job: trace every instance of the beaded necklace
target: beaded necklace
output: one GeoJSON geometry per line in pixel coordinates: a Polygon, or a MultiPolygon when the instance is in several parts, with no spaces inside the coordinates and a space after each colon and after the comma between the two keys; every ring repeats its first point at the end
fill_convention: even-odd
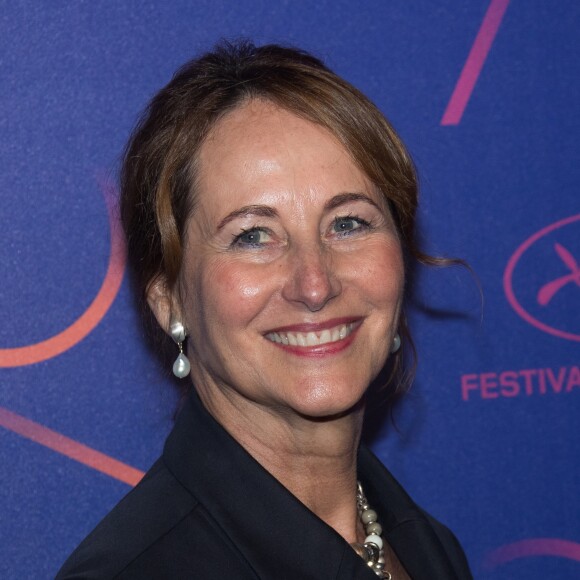
{"type": "Polygon", "coordinates": [[[357,491],[356,498],[358,515],[365,528],[366,533],[368,534],[363,543],[354,543],[350,544],[356,553],[361,557],[377,576],[386,580],[392,580],[392,575],[385,569],[384,546],[384,542],[381,536],[382,532],[382,528],[377,519],[377,514],[370,506],[363,490],[361,483],[357,481],[357,491]]]}

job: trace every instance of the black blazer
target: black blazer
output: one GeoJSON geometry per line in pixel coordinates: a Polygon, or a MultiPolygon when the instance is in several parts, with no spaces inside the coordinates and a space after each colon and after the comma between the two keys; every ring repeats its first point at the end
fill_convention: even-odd
{"type": "MultiPolygon", "coordinates": [[[[147,579],[334,580],[372,580],[377,578],[342,537],[310,511],[254,460],[205,410],[194,394],[185,405],[165,445],[163,454],[141,481],[112,511],[80,545],[58,573],[57,579],[147,579]]],[[[413,580],[466,580],[472,578],[464,553],[453,534],[419,508],[372,453],[362,446],[359,453],[359,476],[369,502],[379,514],[384,536],[413,580]]]]}

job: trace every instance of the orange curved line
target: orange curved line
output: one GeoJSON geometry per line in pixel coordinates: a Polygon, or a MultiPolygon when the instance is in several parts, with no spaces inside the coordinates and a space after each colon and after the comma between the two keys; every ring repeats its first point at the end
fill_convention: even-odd
{"type": "Polygon", "coordinates": [[[144,472],[132,467],[61,434],[4,408],[0,406],[0,426],[14,432],[19,435],[46,447],[129,485],[134,486],[142,479],[144,472]]]}
{"type": "Polygon", "coordinates": [[[114,203],[105,192],[110,229],[110,252],[108,268],[100,290],[86,311],[71,325],[51,338],[34,344],[21,347],[0,349],[0,368],[24,366],[41,362],[61,354],[83,340],[101,321],[113,303],[120,288],[124,274],[126,258],[126,250],[123,236],[118,225],[114,210],[114,203]]]}

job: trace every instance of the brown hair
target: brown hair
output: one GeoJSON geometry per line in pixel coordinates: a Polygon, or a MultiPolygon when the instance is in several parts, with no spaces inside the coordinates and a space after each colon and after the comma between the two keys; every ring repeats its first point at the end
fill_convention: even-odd
{"type": "MultiPolygon", "coordinates": [[[[319,60],[303,51],[274,45],[257,47],[249,42],[222,42],[212,51],[184,65],[167,85],[152,100],[130,138],[124,157],[121,175],[121,215],[128,243],[128,254],[144,311],[148,311],[145,299],[150,285],[162,276],[170,289],[176,284],[181,265],[183,237],[186,223],[195,205],[196,158],[203,141],[219,119],[236,107],[252,98],[265,99],[301,117],[326,128],[339,140],[361,169],[384,195],[391,210],[402,244],[407,266],[414,259],[424,263],[441,265],[446,261],[426,256],[418,251],[415,241],[415,218],[418,202],[417,179],[412,160],[394,129],[372,102],[354,87],[331,71],[319,60]]],[[[404,382],[401,351],[389,359],[388,379],[396,379],[397,391],[404,382]]],[[[404,315],[400,322],[399,332],[415,358],[404,315]]]]}

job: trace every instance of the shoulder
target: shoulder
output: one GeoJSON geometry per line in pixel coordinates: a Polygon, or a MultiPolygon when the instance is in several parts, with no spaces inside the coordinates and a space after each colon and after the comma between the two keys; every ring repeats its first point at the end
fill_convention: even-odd
{"type": "Polygon", "coordinates": [[[70,556],[57,575],[56,580],[110,580],[140,580],[144,578],[170,579],[194,576],[210,580],[227,577],[256,580],[250,565],[228,537],[227,530],[222,529],[203,504],[174,477],[163,461],[159,460],[149,471],[143,479],[101,522],[70,556]]]}
{"type": "Polygon", "coordinates": [[[415,503],[402,486],[371,451],[363,446],[359,455],[359,470],[369,502],[381,513],[383,530],[388,540],[412,578],[438,578],[467,580],[472,578],[467,559],[459,542],[452,532],[415,503]]]}
{"type": "Polygon", "coordinates": [[[159,460],[149,471],[138,485],[126,495],[71,555],[58,574],[56,579],[89,578],[114,578],[119,576],[127,566],[160,543],[162,539],[187,520],[197,515],[199,505],[195,498],[184,489],[159,460]]]}

